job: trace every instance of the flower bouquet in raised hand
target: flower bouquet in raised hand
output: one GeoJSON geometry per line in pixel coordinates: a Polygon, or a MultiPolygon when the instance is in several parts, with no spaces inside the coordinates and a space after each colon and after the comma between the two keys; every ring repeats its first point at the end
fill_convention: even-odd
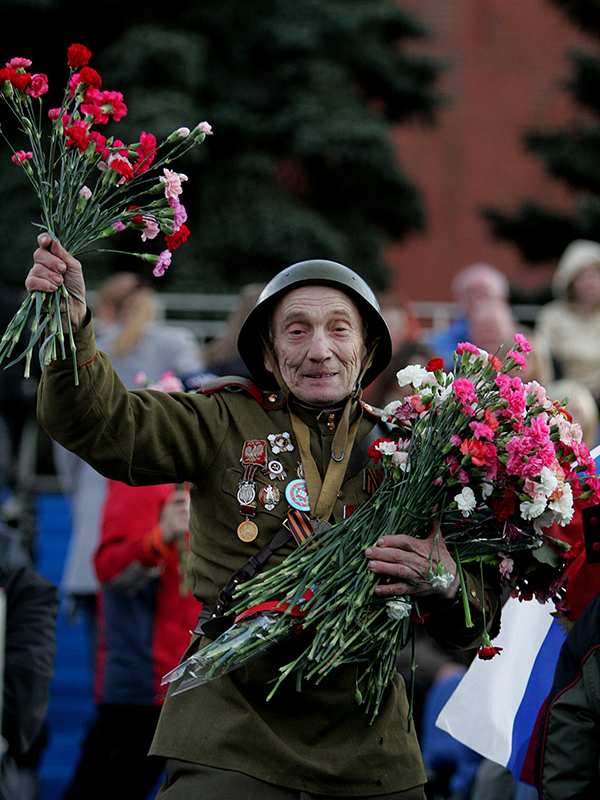
{"type": "MultiPolygon", "coordinates": [[[[13,150],[12,161],[25,172],[41,204],[41,218],[35,225],[49,234],[74,256],[99,247],[99,242],[128,228],[139,231],[143,242],[155,239],[159,233],[165,234],[165,246],[161,253],[131,253],[154,265],[153,273],[159,277],[171,263],[171,252],[185,242],[189,234],[186,211],[180,197],[186,176],[164,167],[201,142],[212,132],[208,122],[200,122],[192,131],[183,126],[158,145],[152,133],[142,132],[138,142],[128,144],[102,133],[101,126],[112,120],[118,122],[128,112],[121,93],[102,89],[102,77],[88,64],[92,53],[82,44],[73,44],[67,50],[69,78],[59,105],[48,110],[50,130],[47,136],[42,131],[42,97],[49,89],[46,74],[28,72],[32,62],[25,58],[12,58],[0,72],[0,94],[17,119],[20,129],[29,139],[31,150],[13,150]]],[[[54,293],[34,292],[26,299],[8,327],[0,343],[0,363],[12,353],[28,320],[32,316],[30,341],[26,349],[15,361],[25,357],[27,376],[34,346],[42,334],[45,339],[39,355],[43,365],[59,355],[65,358],[65,339],[61,322],[61,305],[68,307],[68,289],[63,285],[54,293]]],[[[68,333],[74,360],[75,346],[69,319],[68,333]]]]}
{"type": "MultiPolygon", "coordinates": [[[[228,672],[302,625],[313,633],[307,648],[293,661],[283,666],[271,695],[287,676],[294,674],[300,687],[302,679],[318,681],[336,666],[356,662],[356,698],[375,717],[385,688],[393,673],[397,655],[409,636],[411,615],[419,616],[418,600],[408,595],[391,599],[373,593],[380,577],[369,569],[365,549],[391,533],[426,538],[431,550],[428,578],[433,587],[447,588],[456,578],[442,568],[440,535],[452,554],[461,584],[466,626],[473,626],[463,568],[467,563],[472,577],[483,582],[483,569],[498,569],[502,579],[521,599],[560,600],[561,577],[569,559],[569,545],[544,531],[553,521],[565,526],[572,518],[574,494],[596,503],[600,500],[600,482],[587,447],[583,444],[580,426],[573,423],[561,402],[552,402],[537,382],[526,384],[512,372],[525,366],[530,344],[518,333],[514,347],[503,361],[465,342],[455,352],[455,374],[443,372],[441,359],[433,359],[426,368],[411,365],[397,374],[400,386],[410,386],[411,395],[384,408],[383,415],[393,426],[391,437],[374,442],[369,455],[383,462],[384,479],[372,497],[347,518],[304,542],[278,566],[237,587],[234,626],[166,676],[163,682],[175,682],[174,691],[182,691],[228,672]],[[434,515],[440,524],[431,526],[434,515]]],[[[499,652],[484,632],[478,656],[487,659],[499,652]]]]}

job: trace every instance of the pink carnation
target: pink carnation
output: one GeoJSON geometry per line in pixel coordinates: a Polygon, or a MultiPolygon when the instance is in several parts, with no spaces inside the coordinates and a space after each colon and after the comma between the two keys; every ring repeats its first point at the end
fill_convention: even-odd
{"type": "Polygon", "coordinates": [[[187,213],[185,207],[180,202],[178,197],[168,199],[169,205],[174,211],[174,216],[173,225],[174,231],[178,231],[187,220],[187,213]]]}
{"type": "Polygon", "coordinates": [[[526,369],[527,363],[525,358],[523,354],[518,351],[513,349],[508,352],[508,357],[514,360],[517,366],[521,367],[522,369],[526,369]]]}
{"type": "Polygon", "coordinates": [[[478,356],[481,354],[479,349],[473,344],[469,342],[462,342],[457,344],[457,351],[460,355],[463,352],[467,352],[473,355],[478,356]]]}
{"type": "Polygon", "coordinates": [[[477,397],[472,382],[467,379],[458,379],[453,382],[453,390],[463,405],[466,405],[477,400],[477,397]]]}
{"type": "Polygon", "coordinates": [[[14,69],[20,69],[18,68],[26,69],[32,65],[32,61],[25,58],[16,57],[7,62],[6,63],[6,67],[11,67],[14,69]]]}
{"type": "Polygon", "coordinates": [[[33,155],[32,151],[19,150],[14,153],[11,159],[15,164],[19,164],[31,159],[33,159],[33,155]]]}
{"type": "Polygon", "coordinates": [[[487,425],[483,423],[477,421],[473,421],[468,425],[472,429],[476,439],[485,439],[489,441],[492,441],[494,437],[494,431],[487,425]]]}
{"type": "Polygon", "coordinates": [[[519,346],[523,353],[528,354],[532,352],[532,347],[528,340],[527,340],[523,334],[519,333],[514,333],[514,339],[517,345],[519,346]]]}
{"type": "Polygon", "coordinates": [[[164,175],[159,178],[160,182],[164,184],[165,188],[164,189],[165,197],[170,200],[175,198],[182,193],[182,188],[181,184],[182,180],[188,180],[185,176],[181,176],[177,173],[164,167],[164,175]]]}
{"type": "Polygon", "coordinates": [[[48,80],[46,74],[34,74],[29,85],[25,88],[25,93],[33,98],[38,98],[48,91],[48,80]]]}
{"type": "Polygon", "coordinates": [[[153,275],[156,277],[162,277],[167,269],[170,265],[172,256],[170,250],[162,251],[158,258],[157,262],[153,270],[153,275]]]}

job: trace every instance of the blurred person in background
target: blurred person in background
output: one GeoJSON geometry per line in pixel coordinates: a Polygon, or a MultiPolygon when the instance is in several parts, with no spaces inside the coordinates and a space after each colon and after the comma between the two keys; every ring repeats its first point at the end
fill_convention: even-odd
{"type": "Polygon", "coordinates": [[[435,329],[423,339],[433,349],[435,356],[443,359],[445,371],[450,371],[453,367],[452,356],[458,342],[473,341],[471,328],[470,317],[472,310],[477,303],[486,299],[493,299],[508,302],[509,294],[509,286],[508,281],[504,274],[492,266],[485,263],[476,263],[458,272],[452,282],[452,294],[458,306],[458,314],[447,327],[435,329]]]}
{"type": "Polygon", "coordinates": [[[189,514],[189,496],[186,489],[170,485],[134,487],[110,480],[103,512],[100,542],[95,557],[96,572],[102,587],[99,597],[98,614],[99,632],[95,687],[97,714],[83,743],[81,759],[63,800],[144,800],[162,774],[165,760],[148,754],[162,705],[161,678],[175,667],[188,644],[191,630],[195,625],[202,606],[188,590],[184,574],[189,514]]]}
{"type": "Polygon", "coordinates": [[[557,377],[575,380],[586,385],[593,395],[596,403],[600,404],[600,348],[598,344],[600,337],[600,243],[587,240],[576,240],[568,246],[558,262],[551,286],[555,300],[542,307],[536,319],[536,330],[543,335],[548,342],[557,365],[557,377]]]}
{"type": "Polygon", "coordinates": [[[525,370],[520,369],[515,372],[526,382],[535,380],[545,387],[553,378],[554,372],[550,348],[545,338],[536,332],[517,322],[508,301],[496,298],[489,298],[478,301],[471,309],[469,318],[470,328],[470,342],[492,354],[497,354],[502,360],[514,344],[514,333],[522,333],[531,344],[532,350],[526,357],[527,365],[525,370]]]}
{"type": "Polygon", "coordinates": [[[38,763],[47,739],[45,722],[49,701],[49,688],[53,675],[53,663],[56,647],[55,631],[59,600],[57,588],[37,572],[26,553],[18,531],[0,522],[0,588],[6,599],[5,640],[2,644],[4,661],[4,673],[2,717],[2,751],[0,755],[0,800],[36,800],[39,796],[38,763]]]}
{"type": "Polygon", "coordinates": [[[568,397],[566,409],[571,415],[574,421],[581,425],[583,434],[583,441],[591,451],[599,442],[600,413],[590,390],[583,384],[573,380],[562,379],[549,383],[546,387],[547,394],[553,401],[560,401],[568,397]]]}
{"type": "MultiPolygon", "coordinates": [[[[98,332],[98,347],[110,355],[118,375],[128,389],[139,388],[138,375],[143,374],[152,382],[171,370],[180,373],[198,373],[202,367],[200,347],[193,333],[184,327],[164,324],[159,321],[159,297],[145,279],[133,273],[123,272],[110,277],[99,287],[94,306],[94,324],[98,332]]],[[[56,444],[54,452],[55,462],[63,490],[72,498],[72,532],[60,586],[68,597],[70,614],[84,613],[90,632],[93,664],[96,632],[96,592],[100,589],[93,565],[93,557],[98,543],[101,511],[106,495],[106,480],[86,463],[56,444]]]]}
{"type": "Polygon", "coordinates": [[[206,369],[216,376],[234,375],[249,378],[251,377],[246,366],[240,357],[237,348],[237,338],[241,327],[248,314],[255,304],[265,284],[252,283],[243,287],[240,293],[236,307],[229,316],[223,333],[210,341],[203,349],[203,357],[206,369]]]}
{"type": "Polygon", "coordinates": [[[389,364],[382,373],[376,385],[375,390],[369,397],[369,404],[382,409],[389,403],[403,398],[409,395],[411,391],[409,386],[399,387],[397,377],[398,371],[409,365],[418,365],[425,366],[435,355],[433,350],[426,344],[415,341],[408,341],[401,345],[393,354],[389,364]]]}

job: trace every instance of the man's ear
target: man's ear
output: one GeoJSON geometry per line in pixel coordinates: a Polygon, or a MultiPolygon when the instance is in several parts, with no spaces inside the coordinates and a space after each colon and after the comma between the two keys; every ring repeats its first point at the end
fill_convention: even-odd
{"type": "Polygon", "coordinates": [[[264,364],[265,368],[268,372],[273,373],[273,369],[272,366],[271,361],[267,352],[265,345],[263,345],[263,352],[264,364]]]}

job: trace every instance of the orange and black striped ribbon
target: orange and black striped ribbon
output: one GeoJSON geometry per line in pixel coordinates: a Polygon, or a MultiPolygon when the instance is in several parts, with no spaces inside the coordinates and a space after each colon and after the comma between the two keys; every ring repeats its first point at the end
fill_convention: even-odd
{"type": "Polygon", "coordinates": [[[290,530],[297,544],[299,545],[308,538],[312,536],[314,532],[309,516],[304,512],[293,508],[289,508],[286,519],[283,525],[290,530]]]}
{"type": "Polygon", "coordinates": [[[383,478],[383,472],[372,468],[367,468],[364,470],[363,483],[363,488],[370,496],[377,490],[381,483],[383,478]]]}

